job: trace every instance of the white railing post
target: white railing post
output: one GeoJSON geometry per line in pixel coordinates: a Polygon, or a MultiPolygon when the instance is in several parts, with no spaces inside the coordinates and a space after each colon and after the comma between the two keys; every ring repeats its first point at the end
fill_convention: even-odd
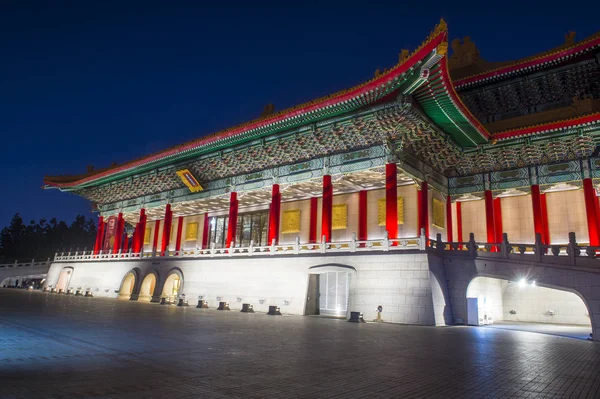
{"type": "Polygon", "coordinates": [[[253,256],[254,248],[254,241],[252,240],[251,239],[250,244],[248,251],[249,256],[253,256]]]}
{"type": "Polygon", "coordinates": [[[425,229],[423,228],[421,228],[419,240],[419,249],[422,250],[426,250],[427,244],[427,239],[425,236],[425,229]]]}
{"type": "Polygon", "coordinates": [[[327,248],[326,239],[325,235],[322,235],[321,244],[321,253],[326,253],[327,248]]]}
{"type": "Polygon", "coordinates": [[[382,241],[382,247],[385,252],[389,251],[389,237],[388,232],[386,229],[384,232],[384,237],[382,241]]]}
{"type": "Polygon", "coordinates": [[[216,250],[216,243],[212,242],[214,243],[211,243],[210,252],[210,256],[213,257],[214,257],[216,250]]]}
{"type": "Polygon", "coordinates": [[[350,252],[355,252],[356,250],[356,234],[354,231],[352,234],[350,245],[350,252]]]}
{"type": "Polygon", "coordinates": [[[299,254],[300,250],[300,237],[296,236],[295,240],[294,249],[294,254],[299,254]]]}
{"type": "Polygon", "coordinates": [[[270,249],[270,255],[274,255],[275,253],[276,248],[275,247],[275,243],[276,241],[274,237],[271,242],[270,249]]]}
{"type": "Polygon", "coordinates": [[[235,241],[232,240],[230,243],[230,247],[228,253],[228,254],[230,257],[233,256],[235,241]]]}

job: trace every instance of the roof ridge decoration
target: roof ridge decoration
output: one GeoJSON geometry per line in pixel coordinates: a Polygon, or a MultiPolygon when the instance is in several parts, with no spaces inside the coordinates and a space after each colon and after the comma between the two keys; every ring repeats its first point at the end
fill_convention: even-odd
{"type": "Polygon", "coordinates": [[[518,138],[530,136],[536,134],[558,131],[568,128],[577,128],[586,125],[600,123],[600,112],[595,112],[584,115],[576,116],[572,118],[563,119],[549,122],[546,122],[519,128],[511,129],[496,133],[492,136],[494,141],[501,141],[514,138],[518,138]]]}
{"type": "Polygon", "coordinates": [[[145,156],[116,167],[97,173],[75,176],[73,181],[65,182],[68,176],[62,176],[58,179],[48,176],[44,177],[44,182],[48,187],[67,188],[75,188],[84,184],[88,185],[100,179],[120,173],[127,173],[139,167],[163,160],[167,158],[173,158],[198,149],[202,147],[221,143],[225,140],[263,128],[268,128],[287,120],[309,115],[319,109],[325,109],[349,102],[354,97],[361,97],[368,96],[379,89],[379,85],[398,77],[409,69],[426,56],[442,42],[447,42],[447,24],[442,18],[424,42],[407,57],[402,59],[393,67],[376,77],[347,89],[268,115],[184,143],[156,153],[145,156]]]}
{"type": "Polygon", "coordinates": [[[566,58],[571,58],[590,50],[595,47],[600,46],[600,31],[579,42],[555,50],[551,50],[544,52],[532,57],[528,57],[482,72],[473,75],[458,79],[454,83],[456,89],[462,89],[468,86],[481,83],[486,83],[492,80],[512,75],[524,70],[531,70],[540,68],[545,65],[555,64],[560,62],[566,58]]]}

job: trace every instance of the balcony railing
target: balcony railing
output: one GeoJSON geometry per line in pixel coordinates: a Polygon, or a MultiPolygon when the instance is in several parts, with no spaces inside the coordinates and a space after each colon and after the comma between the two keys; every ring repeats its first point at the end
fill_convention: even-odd
{"type": "Polygon", "coordinates": [[[580,261],[587,259],[596,259],[600,257],[600,246],[581,245],[577,243],[575,233],[571,232],[569,235],[569,243],[565,244],[556,244],[546,245],[542,243],[540,234],[536,233],[534,243],[513,243],[509,242],[507,234],[503,232],[503,238],[501,243],[495,243],[479,242],[475,241],[474,234],[470,232],[470,239],[466,242],[443,242],[439,233],[436,240],[430,239],[427,240],[427,246],[429,250],[434,250],[441,254],[448,254],[452,253],[470,255],[475,257],[480,255],[493,256],[509,259],[517,255],[528,255],[530,259],[537,261],[537,262],[548,261],[552,262],[552,259],[568,259],[568,264],[575,265],[580,261]]]}
{"type": "Polygon", "coordinates": [[[426,240],[424,236],[408,238],[389,239],[386,234],[383,239],[375,240],[356,240],[354,233],[350,241],[327,242],[323,240],[319,243],[301,244],[298,237],[293,244],[273,244],[269,246],[254,246],[252,241],[248,247],[236,247],[234,242],[230,248],[216,248],[214,244],[209,249],[196,249],[159,252],[160,251],[135,253],[131,252],[121,253],[101,253],[95,254],[91,251],[82,251],[55,253],[54,262],[98,261],[137,260],[156,258],[191,258],[242,257],[263,256],[267,255],[276,256],[314,254],[355,253],[379,251],[384,252],[410,250],[426,250],[426,240]]]}

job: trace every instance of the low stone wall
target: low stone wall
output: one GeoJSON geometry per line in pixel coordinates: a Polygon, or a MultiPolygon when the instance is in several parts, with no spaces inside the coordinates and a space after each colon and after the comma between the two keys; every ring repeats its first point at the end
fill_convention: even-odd
{"type": "Polygon", "coordinates": [[[340,255],[278,257],[270,256],[247,258],[179,259],[155,260],[75,262],[53,263],[49,271],[46,284],[56,286],[62,268],[73,268],[69,286],[75,288],[91,288],[94,296],[117,297],[124,277],[131,271],[136,275],[134,293],[139,292],[141,282],[151,272],[158,277],[154,295],[160,295],[166,278],[174,271],[180,272],[183,277],[180,293],[185,293],[190,305],[195,304],[198,296],[202,295],[211,307],[216,306],[218,299],[229,302],[231,310],[240,310],[243,303],[251,303],[256,311],[267,312],[269,304],[280,306],[282,313],[304,315],[308,286],[309,274],[345,270],[350,273],[350,281],[348,311],[361,311],[367,320],[376,319],[378,305],[383,307],[382,319],[388,322],[435,325],[431,284],[427,253],[414,251],[406,253],[376,253],[340,255]]]}

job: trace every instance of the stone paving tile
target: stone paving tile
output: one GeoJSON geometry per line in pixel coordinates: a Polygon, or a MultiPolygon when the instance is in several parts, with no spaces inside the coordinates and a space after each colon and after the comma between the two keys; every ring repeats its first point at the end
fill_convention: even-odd
{"type": "Polygon", "coordinates": [[[274,317],[259,313],[253,315],[105,299],[65,296],[0,289],[0,398],[365,398],[600,398],[600,343],[526,332],[468,327],[441,328],[382,324],[353,324],[338,320],[313,317],[274,317]]]}

